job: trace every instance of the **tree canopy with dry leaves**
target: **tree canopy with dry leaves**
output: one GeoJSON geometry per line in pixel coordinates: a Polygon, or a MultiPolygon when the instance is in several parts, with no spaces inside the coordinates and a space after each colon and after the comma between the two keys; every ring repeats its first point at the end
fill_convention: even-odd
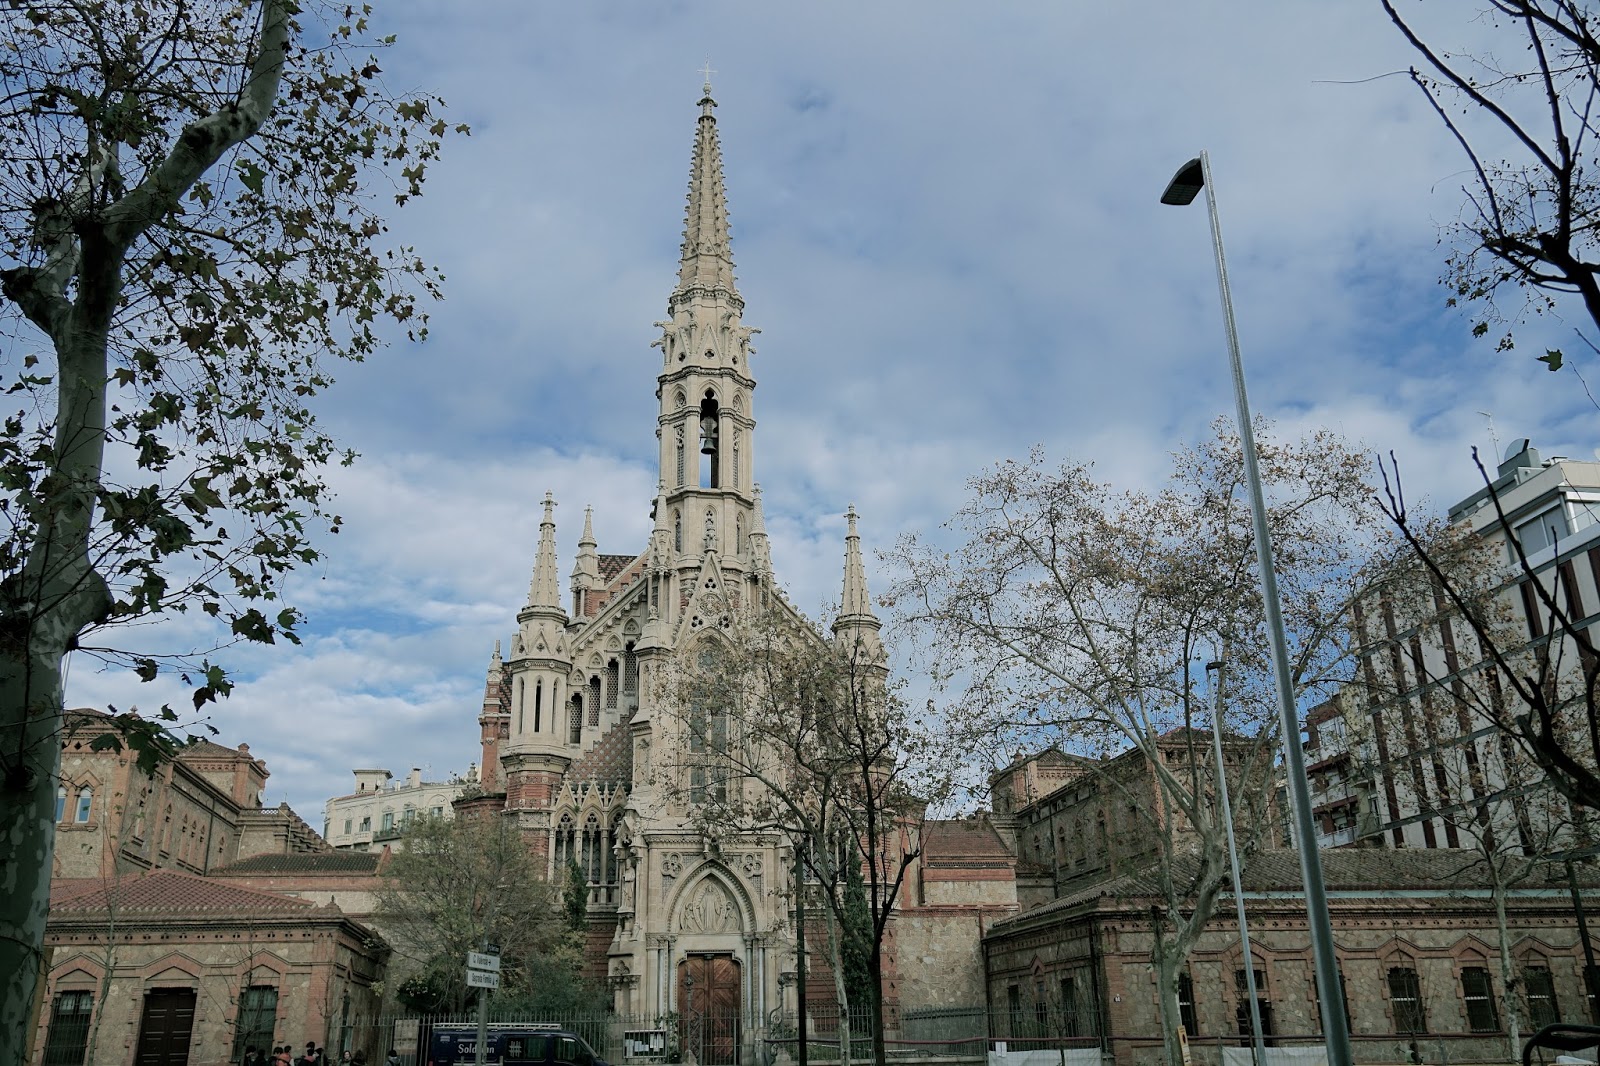
{"type": "MultiPolygon", "coordinates": [[[[1167,483],[1156,491],[1118,489],[1098,479],[1089,463],[1048,466],[1042,454],[998,464],[971,481],[972,500],[949,524],[966,542],[952,551],[917,536],[900,542],[891,560],[903,576],[890,593],[898,630],[930,653],[926,664],[948,697],[947,722],[966,725],[969,745],[1004,763],[1009,752],[1057,746],[1140,820],[1118,830],[1150,841],[1149,865],[1162,885],[1152,938],[1168,1057],[1179,1063],[1177,976],[1229,876],[1225,826],[1215,803],[1216,764],[1206,734],[1210,714],[1194,677],[1200,662],[1224,662],[1223,722],[1230,739],[1225,760],[1242,850],[1248,857],[1275,820],[1268,809],[1277,747],[1276,700],[1239,439],[1227,421],[1219,421],[1215,437],[1177,453],[1167,483]],[[1142,755],[1141,794],[1126,788],[1124,752],[1142,755]]],[[[1261,428],[1257,440],[1296,699],[1304,706],[1326,699],[1354,675],[1356,646],[1348,619],[1351,604],[1382,589],[1395,598],[1427,597],[1430,587],[1394,563],[1410,551],[1376,505],[1372,457],[1324,430],[1293,441],[1275,440],[1261,428]]]]}
{"type": "MultiPolygon", "coordinates": [[[[1455,228],[1460,245],[1448,254],[1444,280],[1453,293],[1451,302],[1470,301],[1474,306],[1476,336],[1496,330],[1501,351],[1514,347],[1512,327],[1527,316],[1555,313],[1562,295],[1576,295],[1592,326],[1600,327],[1600,189],[1600,38],[1593,5],[1583,0],[1490,0],[1477,6],[1439,2],[1403,15],[1394,0],[1380,0],[1387,15],[1422,60],[1408,73],[1465,154],[1470,167],[1462,216],[1455,228]],[[1492,30],[1492,43],[1475,50],[1450,41],[1483,31],[1492,30]],[[1424,28],[1423,21],[1433,14],[1447,19],[1445,25],[1424,28]]],[[[1538,357],[1552,371],[1562,368],[1563,350],[1548,348],[1538,357]]],[[[1600,336],[1583,337],[1588,347],[1600,344],[1600,336]]]]}

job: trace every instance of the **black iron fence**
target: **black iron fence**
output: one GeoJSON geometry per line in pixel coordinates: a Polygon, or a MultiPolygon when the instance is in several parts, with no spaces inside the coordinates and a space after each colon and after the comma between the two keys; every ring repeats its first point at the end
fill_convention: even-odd
{"type": "MultiPolygon", "coordinates": [[[[622,1015],[606,1012],[533,1018],[490,1015],[493,1026],[558,1026],[579,1035],[595,1054],[617,1066],[688,1064],[695,1066],[794,1066],[804,1032],[808,1062],[822,1064],[841,1061],[845,1027],[835,1005],[823,1003],[810,1008],[804,1029],[793,1014],[774,1010],[763,1018],[707,1012],[686,1018],[675,1014],[622,1015]]],[[[1101,1066],[1161,1059],[1163,1043],[1159,1032],[1104,1034],[1098,1016],[1059,1017],[973,1006],[900,1011],[887,1019],[884,1038],[886,1061],[955,1066],[1101,1066]]],[[[1366,1064],[1473,1066],[1510,1061],[1503,1034],[1356,1034],[1353,1039],[1356,1062],[1366,1064]]],[[[402,1066],[429,1066],[428,1049],[434,1032],[444,1026],[476,1026],[476,1014],[424,1015],[402,1013],[347,1025],[328,1035],[329,1060],[338,1063],[343,1051],[362,1051],[371,1066],[382,1063],[391,1047],[398,1052],[402,1066]]],[[[1249,1038],[1234,1032],[1198,1033],[1188,1041],[1194,1066],[1239,1066],[1239,1051],[1248,1047],[1249,1038]]],[[[1269,1066],[1289,1066],[1320,1042],[1319,1034],[1277,1034],[1270,1039],[1269,1066]]],[[[848,1053],[852,1063],[872,1063],[874,1033],[868,1011],[850,1011],[848,1053]]]]}

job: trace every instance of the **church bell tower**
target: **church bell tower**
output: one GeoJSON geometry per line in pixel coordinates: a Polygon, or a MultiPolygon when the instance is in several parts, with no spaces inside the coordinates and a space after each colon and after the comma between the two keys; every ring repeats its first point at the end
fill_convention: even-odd
{"type": "Polygon", "coordinates": [[[724,569],[752,574],[762,569],[751,546],[758,524],[756,491],[752,480],[754,431],[753,398],[755,383],[749,367],[754,329],[742,325],[743,300],[736,289],[714,102],[708,83],[704,86],[694,145],[678,282],[668,300],[668,318],[656,323],[663,335],[652,345],[662,350],[662,365],[657,388],[660,485],[656,519],[679,571],[696,570],[713,551],[724,569]]]}

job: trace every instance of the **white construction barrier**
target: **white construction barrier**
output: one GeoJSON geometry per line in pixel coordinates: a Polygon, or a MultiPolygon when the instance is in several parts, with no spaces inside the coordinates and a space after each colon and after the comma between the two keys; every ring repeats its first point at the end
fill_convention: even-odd
{"type": "Polygon", "coordinates": [[[1001,1043],[998,1050],[991,1050],[988,1054],[988,1066],[1102,1066],[1102,1053],[1098,1047],[1063,1049],[1034,1049],[1019,1051],[1007,1051],[1001,1043]]]}
{"type": "MultiPolygon", "coordinates": [[[[1327,1066],[1328,1061],[1325,1045],[1311,1045],[1310,1046],[1264,1047],[1265,1060],[1262,1066],[1327,1066]]],[[[1249,1047],[1223,1046],[1222,1051],[1222,1066],[1254,1066],[1253,1049],[1249,1047]]]]}

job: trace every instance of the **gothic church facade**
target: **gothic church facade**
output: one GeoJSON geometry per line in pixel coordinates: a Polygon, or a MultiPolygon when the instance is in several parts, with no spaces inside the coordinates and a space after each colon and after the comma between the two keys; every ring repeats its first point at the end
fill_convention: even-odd
{"type": "MultiPolygon", "coordinates": [[[[744,1019],[747,1034],[778,1008],[792,1009],[793,934],[787,895],[791,855],[777,834],[741,834],[714,843],[692,828],[685,804],[694,790],[662,787],[663,756],[686,742],[679,718],[656,702],[667,667],[752,606],[792,611],[776,588],[755,473],[756,435],[753,329],[743,324],[744,302],[735,283],[714,102],[708,85],[699,103],[679,274],[659,330],[658,486],[649,541],[634,554],[600,554],[587,513],[567,595],[559,587],[554,502],[547,493],[530,587],[506,654],[498,642],[490,663],[481,717],[484,796],[457,806],[511,818],[555,877],[575,864],[589,887],[589,972],[607,977],[618,1013],[651,1017],[682,1011],[686,985],[744,1019]]],[[[882,655],[852,510],[845,545],[843,598],[833,635],[882,655]]]]}

